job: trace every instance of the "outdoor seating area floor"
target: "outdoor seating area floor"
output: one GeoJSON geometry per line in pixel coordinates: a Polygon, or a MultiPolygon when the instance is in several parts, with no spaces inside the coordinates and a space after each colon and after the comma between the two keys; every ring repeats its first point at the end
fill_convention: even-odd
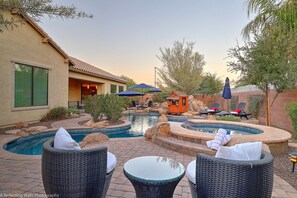
{"type": "MultiPolygon", "coordinates": [[[[102,145],[107,145],[109,151],[113,153],[117,158],[117,165],[106,197],[135,197],[135,192],[133,187],[129,180],[123,175],[123,165],[130,159],[137,157],[150,155],[168,157],[176,160],[182,163],[185,167],[197,157],[179,153],[169,150],[145,140],[142,136],[137,138],[123,138],[111,139],[102,145]]],[[[17,197],[16,195],[33,195],[30,197],[37,197],[36,195],[40,194],[44,195],[44,190],[41,175],[41,156],[34,156],[18,155],[5,151],[1,147],[0,152],[0,197],[6,197],[3,195],[11,195],[17,197]]],[[[274,178],[274,184],[272,197],[297,197],[297,190],[293,188],[290,184],[277,175],[280,175],[284,178],[288,179],[292,184],[297,183],[297,170],[294,174],[290,172],[292,167],[287,155],[283,155],[281,156],[276,156],[274,163],[274,169],[275,173],[274,178]]],[[[191,197],[189,184],[188,183],[186,175],[180,182],[176,188],[174,193],[174,197],[191,197]]],[[[84,118],[76,119],[68,119],[67,121],[52,123],[58,125],[75,125],[84,118]]],[[[289,144],[291,151],[297,151],[297,141],[293,140],[289,144]]],[[[14,137],[11,135],[4,135],[0,133],[0,144],[5,139],[14,137]]]]}

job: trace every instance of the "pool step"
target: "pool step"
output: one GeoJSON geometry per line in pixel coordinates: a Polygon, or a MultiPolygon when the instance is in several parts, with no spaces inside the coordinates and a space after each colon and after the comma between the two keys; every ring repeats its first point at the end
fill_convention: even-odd
{"type": "Polygon", "coordinates": [[[174,136],[168,137],[158,136],[155,141],[154,143],[155,143],[161,146],[170,150],[171,150],[185,154],[195,156],[199,153],[203,153],[209,155],[214,156],[216,152],[206,147],[206,145],[189,141],[184,140],[173,137],[174,136]]]}

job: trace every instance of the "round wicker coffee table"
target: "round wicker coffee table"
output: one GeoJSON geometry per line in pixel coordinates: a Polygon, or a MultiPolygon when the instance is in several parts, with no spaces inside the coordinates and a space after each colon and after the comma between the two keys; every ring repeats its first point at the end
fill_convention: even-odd
{"type": "Polygon", "coordinates": [[[136,197],[141,198],[156,198],[158,197],[163,198],[167,198],[172,197],[176,186],[183,177],[185,173],[185,170],[183,165],[177,161],[169,158],[158,156],[144,156],[142,157],[135,158],[126,162],[123,170],[125,175],[131,182],[135,189],[136,193],[136,197]]]}

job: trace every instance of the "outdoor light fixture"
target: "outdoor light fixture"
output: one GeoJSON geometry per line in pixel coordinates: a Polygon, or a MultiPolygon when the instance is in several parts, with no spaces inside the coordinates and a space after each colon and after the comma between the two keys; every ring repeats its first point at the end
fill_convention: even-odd
{"type": "Polygon", "coordinates": [[[91,87],[93,87],[97,89],[97,87],[98,89],[97,84],[90,84],[84,83],[83,82],[82,87],[86,87],[88,89],[91,87]]]}
{"type": "Polygon", "coordinates": [[[292,171],[293,172],[294,172],[295,166],[295,165],[297,162],[297,153],[295,152],[289,154],[290,160],[293,164],[292,171]]]}

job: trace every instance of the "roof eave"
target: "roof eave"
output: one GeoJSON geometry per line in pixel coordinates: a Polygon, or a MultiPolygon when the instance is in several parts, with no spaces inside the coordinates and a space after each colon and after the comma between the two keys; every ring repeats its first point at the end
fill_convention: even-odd
{"type": "Polygon", "coordinates": [[[118,82],[125,84],[129,83],[127,81],[114,78],[108,77],[98,74],[96,74],[88,72],[78,69],[72,67],[68,69],[70,70],[68,71],[71,71],[79,73],[86,74],[92,76],[99,77],[103,79],[110,80],[118,82]]]}
{"type": "Polygon", "coordinates": [[[65,59],[64,58],[64,63],[68,63],[70,67],[75,65],[73,61],[69,58],[68,54],[54,41],[41,27],[30,17],[26,14],[22,13],[17,13],[20,15],[36,30],[41,34],[43,38],[42,37],[42,42],[44,43],[48,43],[54,47],[65,59]]]}

